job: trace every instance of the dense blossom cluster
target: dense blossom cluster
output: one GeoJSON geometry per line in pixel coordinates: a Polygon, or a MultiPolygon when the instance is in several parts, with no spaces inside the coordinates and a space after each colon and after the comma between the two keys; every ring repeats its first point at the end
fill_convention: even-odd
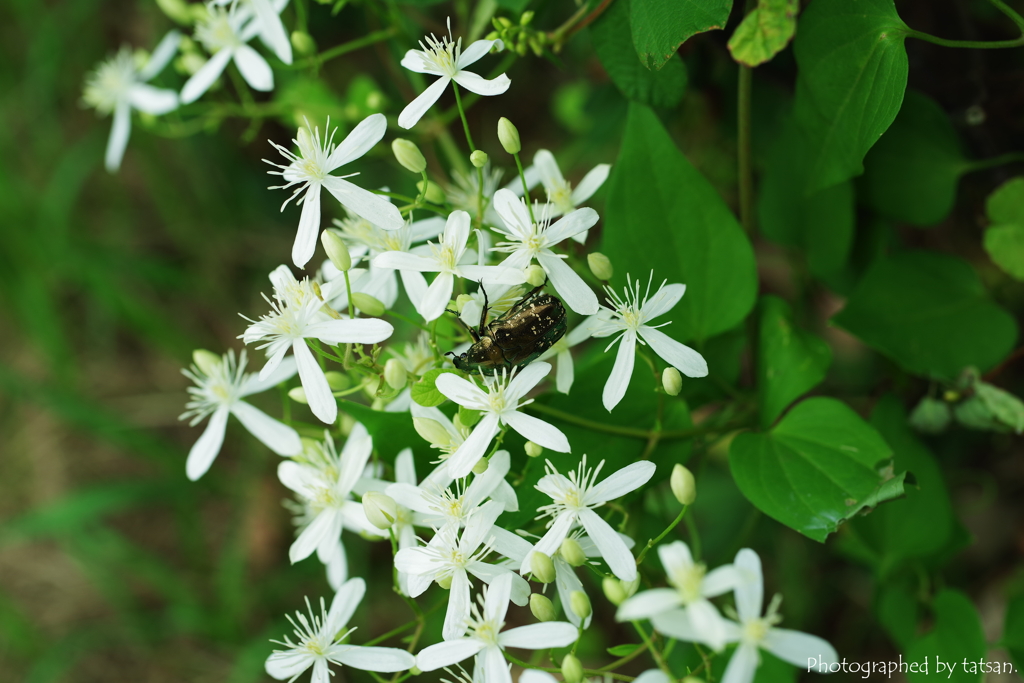
{"type": "MultiPolygon", "coordinates": [[[[507,649],[573,648],[560,669],[567,680],[577,683],[575,647],[593,625],[591,603],[579,574],[599,573],[620,621],[648,620],[665,637],[704,644],[715,651],[739,643],[724,674],[724,683],[750,683],[762,649],[801,666],[807,657],[836,657],[831,645],[815,637],[778,628],[778,598],[763,612],[761,562],[751,549],[740,550],[732,564],[708,572],[681,540],[656,547],[669,585],[640,592],[635,540],[609,523],[622,509],[617,500],[648,485],[658,467],[645,460],[608,472],[601,453],[579,454],[562,430],[532,413],[530,395],[553,378],[559,392],[573,391],[573,348],[592,337],[612,337],[618,348],[602,397],[609,412],[624,398],[640,344],[690,378],[708,375],[705,358],[648,323],[674,309],[686,290],[683,284],[645,285],[629,276],[622,296],[608,286],[605,306],[583,276],[568,239],[583,244],[600,216],[585,204],[609,175],[610,165],[600,164],[572,188],[546,149],[506,187],[497,187],[502,172],[474,159],[475,173],[457,173],[447,198],[430,197],[427,183],[409,206],[394,205],[383,193],[331,173],[357,162],[387,134],[386,116],[374,113],[336,144],[336,129],[308,124],[297,131],[293,149],[272,143],[285,159],[271,164],[301,208],[291,260],[300,269],[313,258],[319,236],[330,258],[300,280],[284,264],[270,274],[269,312],[250,321],[240,339],[266,352],[267,361],[257,374],[246,374],[246,351],[218,356],[201,350],[185,375],[195,383],[184,417],[210,422],[187,458],[186,473],[194,480],[206,473],[222,446],[229,414],[282,458],[278,478],[292,493],[296,537],[288,553],[292,563],[316,555],[335,594],[291,618],[294,631],[266,661],[267,673],[291,681],[311,668],[313,682],[328,681],[332,664],[376,672],[431,671],[470,661],[474,683],[504,683],[513,679],[507,649]],[[350,645],[348,624],[367,588],[363,579],[349,576],[344,531],[392,545],[395,589],[412,601],[435,585],[448,594],[440,642],[403,648],[350,645]],[[438,347],[437,322],[448,310],[475,328],[467,341],[477,343],[488,322],[519,306],[530,289],[547,284],[582,321],[523,363],[479,363],[475,373],[458,373],[438,347]],[[373,409],[404,414],[425,441],[395,454],[377,453],[368,428],[339,413],[338,398],[369,394],[373,409]],[[311,425],[273,419],[243,399],[287,382],[297,373],[300,385],[287,394],[329,427],[318,437],[311,425]],[[398,280],[427,333],[401,349],[379,347],[394,334],[392,324],[381,319],[400,301],[398,280]],[[510,431],[527,439],[527,455],[552,452],[533,494],[522,486],[525,456],[514,456],[500,445],[510,431]],[[337,200],[348,216],[322,232],[321,188],[337,200]],[[505,522],[529,499],[537,518],[523,528],[505,522]],[[433,471],[419,477],[411,448],[436,454],[433,471]],[[540,622],[516,626],[524,617],[507,618],[510,603],[529,607],[540,622]],[[728,619],[710,600],[733,595],[735,610],[728,619]],[[429,402],[409,391],[414,383],[434,392],[429,402]],[[540,185],[547,202],[530,203],[529,192],[540,185]],[[545,592],[554,582],[562,616],[545,592]],[[423,209],[439,215],[414,220],[413,212],[423,209]]],[[[279,15],[286,1],[210,2],[194,36],[211,55],[186,82],[180,94],[146,85],[172,57],[181,37],[172,32],[142,65],[124,50],[88,79],[85,101],[115,117],[106,160],[108,169],[117,169],[127,140],[131,108],[159,114],[202,97],[232,61],[251,88],[268,91],[274,84],[272,65],[249,44],[256,37],[282,62],[291,63],[291,48],[279,15]]],[[[503,46],[501,40],[479,40],[465,48],[450,34],[426,39],[400,62],[406,69],[439,77],[400,113],[398,125],[411,129],[452,84],[482,95],[500,95],[512,85],[505,74],[489,81],[466,69],[503,46]]],[[[401,164],[428,178],[414,145],[395,145],[401,164]]],[[[504,127],[501,139],[509,153],[518,154],[518,131],[504,127]]],[[[546,672],[527,670],[519,679],[526,683],[554,680],[546,672]]],[[[663,666],[636,679],[657,683],[669,680],[663,666]]],[[[594,269],[594,276],[606,282],[612,274],[594,269]]]]}

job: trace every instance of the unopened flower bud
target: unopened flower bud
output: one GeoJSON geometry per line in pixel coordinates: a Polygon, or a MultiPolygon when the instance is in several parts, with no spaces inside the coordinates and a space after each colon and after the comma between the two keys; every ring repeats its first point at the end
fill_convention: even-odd
{"type": "Polygon", "coordinates": [[[577,540],[573,538],[566,538],[562,543],[560,547],[559,552],[563,558],[572,566],[582,566],[586,561],[586,556],[581,546],[577,540]]]}
{"type": "Polygon", "coordinates": [[[603,579],[602,584],[602,589],[605,596],[613,605],[619,606],[629,597],[621,582],[615,577],[608,576],[603,579]]]}
{"type": "Polygon", "coordinates": [[[485,40],[488,40],[493,41],[498,39],[499,38],[499,34],[495,31],[491,31],[485,36],[485,40]]]}
{"type": "Polygon", "coordinates": [[[489,464],[488,458],[481,458],[474,466],[472,469],[473,474],[480,475],[487,471],[489,464]]]}
{"type": "Polygon", "coordinates": [[[703,679],[693,676],[684,677],[680,683],[706,683],[703,679]]]}
{"type": "Polygon", "coordinates": [[[374,297],[365,293],[359,292],[352,292],[352,302],[358,310],[371,317],[378,317],[384,314],[386,309],[383,303],[374,297]]]}
{"type": "Polygon", "coordinates": [[[675,367],[669,366],[664,369],[662,375],[662,384],[666,393],[671,396],[676,396],[680,393],[682,386],[682,378],[681,374],[675,367]]]}
{"type": "Polygon", "coordinates": [[[288,395],[291,400],[304,405],[308,404],[304,388],[301,386],[292,388],[288,391],[288,395]]]}
{"type": "Polygon", "coordinates": [[[336,371],[328,371],[324,373],[331,391],[342,391],[348,388],[352,384],[349,378],[346,374],[336,371]]]}
{"type": "Polygon", "coordinates": [[[452,575],[451,574],[440,577],[436,581],[437,585],[443,589],[447,590],[451,588],[452,582],[452,575]]]}
{"type": "Polygon", "coordinates": [[[538,457],[543,454],[543,447],[531,441],[527,441],[524,447],[524,450],[527,456],[533,458],[538,457]]]}
{"type": "Polygon", "coordinates": [[[419,174],[426,170],[426,160],[416,144],[406,139],[398,138],[392,141],[392,150],[399,163],[405,168],[411,172],[419,174]]]}
{"type": "Polygon", "coordinates": [[[555,572],[553,563],[549,556],[541,552],[533,551],[530,560],[530,568],[534,579],[542,583],[550,583],[555,580],[555,572]]]}
{"type": "Polygon", "coordinates": [[[416,185],[418,190],[424,197],[428,201],[434,204],[442,204],[445,200],[445,195],[442,189],[435,183],[428,181],[424,187],[424,181],[420,180],[416,185]]]}
{"type": "Polygon", "coordinates": [[[481,411],[467,408],[464,405],[459,407],[458,415],[460,422],[464,427],[470,428],[477,424],[482,415],[481,411]]]}
{"type": "Polygon", "coordinates": [[[521,150],[521,145],[519,133],[517,129],[508,118],[500,117],[498,124],[498,135],[500,143],[506,152],[510,154],[518,154],[521,150]]]}
{"type": "Polygon", "coordinates": [[[299,31],[292,31],[290,38],[292,45],[299,54],[304,55],[309,55],[314,54],[317,50],[316,44],[312,37],[307,32],[299,31]]]}
{"type": "Polygon", "coordinates": [[[574,613],[578,615],[581,619],[585,619],[592,614],[592,609],[590,601],[586,593],[580,590],[577,590],[570,593],[570,605],[574,613]]]}
{"type": "Polygon", "coordinates": [[[520,22],[520,26],[527,26],[532,20],[534,16],[534,11],[526,11],[521,15],[520,22]]]}
{"type": "Polygon", "coordinates": [[[545,596],[539,593],[533,593],[530,597],[529,605],[532,613],[539,621],[543,622],[554,621],[557,615],[551,601],[545,596]]]}
{"type": "Polygon", "coordinates": [[[206,376],[210,376],[217,372],[222,362],[222,358],[216,354],[204,349],[197,349],[193,351],[192,358],[194,363],[201,372],[206,376]]]}
{"type": "Polygon", "coordinates": [[[368,521],[376,527],[383,530],[391,528],[397,517],[397,503],[389,496],[383,493],[375,491],[369,491],[362,496],[363,510],[368,521]]]}
{"type": "Polygon", "coordinates": [[[402,389],[406,386],[408,375],[405,365],[398,358],[392,358],[387,361],[384,366],[384,377],[387,384],[395,389],[402,389]]]}
{"type": "Polygon", "coordinates": [[[567,654],[562,661],[560,669],[564,679],[565,683],[581,683],[584,674],[582,665],[579,659],[575,656],[571,654],[567,654]]]}
{"type": "Polygon", "coordinates": [[[352,266],[351,257],[347,246],[339,236],[331,229],[322,231],[320,239],[326,253],[332,264],[340,271],[344,272],[349,270],[352,266]]]}
{"type": "Polygon", "coordinates": [[[473,301],[473,296],[466,294],[459,294],[455,301],[455,310],[460,313],[461,313],[465,305],[473,301]]]}
{"type": "Polygon", "coordinates": [[[174,21],[180,24],[190,24],[193,20],[189,8],[188,3],[183,0],[157,0],[157,4],[162,11],[170,18],[174,21]]]}
{"type": "Polygon", "coordinates": [[[627,599],[628,598],[635,594],[639,587],[640,583],[640,576],[638,573],[632,581],[621,581],[622,586],[625,591],[627,599]]]}
{"type": "Polygon", "coordinates": [[[547,276],[542,267],[536,264],[532,264],[524,269],[524,275],[528,284],[534,287],[538,287],[546,282],[547,276]]]}
{"type": "Polygon", "coordinates": [[[413,417],[413,423],[414,429],[424,440],[433,445],[443,447],[451,444],[451,437],[449,433],[442,424],[432,419],[427,418],[413,417]]]}
{"type": "Polygon", "coordinates": [[[606,281],[610,280],[613,275],[613,267],[609,258],[600,252],[593,252],[587,255],[588,265],[592,272],[599,280],[606,281]]]}
{"type": "Polygon", "coordinates": [[[512,22],[506,17],[500,17],[496,20],[502,28],[509,28],[512,26],[512,22]]]}
{"type": "Polygon", "coordinates": [[[674,467],[670,479],[670,484],[673,494],[680,503],[685,506],[691,505],[694,501],[696,497],[695,479],[691,471],[683,465],[677,463],[674,467]]]}
{"type": "Polygon", "coordinates": [[[473,166],[477,168],[482,168],[488,163],[488,155],[481,150],[474,150],[470,156],[470,160],[473,166]]]}

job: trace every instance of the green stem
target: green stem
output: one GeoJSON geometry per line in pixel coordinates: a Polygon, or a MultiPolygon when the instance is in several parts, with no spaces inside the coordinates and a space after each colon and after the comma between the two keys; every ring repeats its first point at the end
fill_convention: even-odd
{"type": "Polygon", "coordinates": [[[907,30],[906,35],[926,41],[941,46],[955,48],[982,49],[990,49],[1011,48],[1024,46],[1024,18],[1000,0],[988,0],[998,9],[1010,18],[1021,32],[1021,36],[1016,39],[999,41],[971,41],[949,40],[911,29],[907,30]]]}
{"type": "Polygon", "coordinates": [[[530,201],[528,184],[525,177],[525,173],[519,157],[519,153],[514,153],[514,157],[518,170],[519,175],[523,186],[524,196],[531,220],[531,222],[535,224],[536,220],[533,213],[531,200],[530,201]]]}
{"type": "Polygon", "coordinates": [[[752,118],[752,79],[753,69],[740,63],[739,68],[738,101],[738,164],[740,208],[741,224],[747,234],[752,234],[754,230],[753,191],[752,146],[751,140],[752,118]]]}
{"type": "MultiPolygon", "coordinates": [[[[542,414],[548,415],[569,423],[599,432],[640,439],[647,442],[655,431],[607,424],[579,417],[573,414],[544,404],[530,403],[527,408],[542,414]]],[[[684,430],[668,430],[659,432],[659,439],[668,440],[690,438],[711,433],[727,432],[739,428],[740,424],[731,423],[721,426],[697,427],[684,430]]]]}
{"type": "Polygon", "coordinates": [[[672,681],[676,680],[660,652],[655,647],[646,632],[641,626],[639,622],[634,620],[632,623],[635,629],[651,653],[659,667],[672,681]]]}
{"type": "Polygon", "coordinates": [[[652,548],[659,543],[682,521],[689,507],[684,505],[683,508],[674,520],[663,532],[653,539],[649,540],[645,547],[637,558],[635,563],[639,566],[652,548]]]}
{"type": "Polygon", "coordinates": [[[347,298],[348,296],[349,315],[352,320],[356,317],[357,309],[352,297],[352,293],[349,273],[346,269],[344,272],[344,277],[346,288],[347,298]]]}
{"type": "Polygon", "coordinates": [[[1011,163],[1024,162],[1024,152],[1011,152],[996,157],[969,162],[966,166],[967,172],[972,172],[1000,166],[1011,163]]]}
{"type": "MultiPolygon", "coordinates": [[[[508,650],[502,650],[503,654],[506,660],[525,669],[533,669],[553,673],[561,673],[560,668],[538,666],[519,659],[508,653],[508,650]]],[[[636,678],[626,675],[613,673],[602,669],[584,669],[584,674],[591,676],[606,676],[616,680],[629,681],[634,681],[636,678]]]]}
{"type": "Polygon", "coordinates": [[[360,38],[336,46],[321,53],[285,66],[285,68],[297,69],[309,67],[317,67],[330,60],[356,50],[388,39],[397,35],[397,27],[393,26],[386,29],[376,31],[360,38]]]}
{"type": "Polygon", "coordinates": [[[627,663],[649,649],[646,643],[635,649],[629,654],[597,670],[603,672],[612,671],[627,663]]]}
{"type": "Polygon", "coordinates": [[[458,85],[453,80],[452,84],[455,96],[457,108],[463,125],[465,135],[471,152],[477,150],[473,142],[467,120],[462,103],[458,85]]]}

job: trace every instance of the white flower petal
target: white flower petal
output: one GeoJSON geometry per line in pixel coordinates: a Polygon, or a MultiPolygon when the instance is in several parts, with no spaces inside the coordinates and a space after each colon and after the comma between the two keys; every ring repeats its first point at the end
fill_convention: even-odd
{"type": "Polygon", "coordinates": [[[107,171],[113,173],[119,169],[130,134],[131,126],[131,108],[129,102],[119,102],[114,112],[111,130],[105,154],[105,167],[107,171]]]}
{"type": "Polygon", "coordinates": [[[326,163],[328,169],[333,170],[363,156],[382,139],[386,131],[386,118],[381,112],[369,116],[362,120],[345,138],[331,154],[326,163]]]}
{"type": "Polygon", "coordinates": [[[336,176],[329,176],[322,181],[324,186],[346,209],[385,230],[398,230],[404,225],[404,221],[397,207],[379,196],[336,176]]]}
{"type": "Polygon", "coordinates": [[[652,478],[656,470],[656,466],[651,461],[639,461],[631,464],[615,472],[591,488],[586,495],[586,503],[603,503],[620,497],[643,486],[652,478]]]}
{"type": "Polygon", "coordinates": [[[219,453],[225,436],[227,419],[230,412],[228,406],[221,406],[211,414],[208,424],[203,433],[190,450],[186,463],[186,473],[188,478],[193,481],[201,477],[209,468],[219,453]]]}
{"type": "MultiPolygon", "coordinates": [[[[528,210],[521,198],[514,193],[504,188],[496,191],[492,201],[495,210],[508,230],[521,239],[527,239],[530,235],[530,230],[532,223],[528,210]]],[[[525,267],[525,263],[520,267],[525,267]]]]}
{"type": "Polygon", "coordinates": [[[801,668],[807,667],[813,659],[824,665],[839,662],[838,654],[832,645],[820,637],[789,629],[771,628],[762,642],[762,647],[783,660],[801,668]]]}
{"type": "Polygon", "coordinates": [[[190,77],[183,87],[180,97],[182,104],[187,104],[195,101],[207,91],[220,76],[234,54],[233,49],[225,48],[215,53],[205,64],[190,77]]]}
{"type": "Polygon", "coordinates": [[[574,380],[574,363],[571,351],[565,350],[557,353],[556,387],[559,392],[565,394],[569,394],[574,380]]]}
{"type": "Polygon", "coordinates": [[[556,585],[562,606],[570,622],[578,628],[589,628],[592,618],[592,613],[583,619],[573,610],[571,596],[574,591],[584,591],[584,587],[574,571],[563,558],[557,555],[553,559],[556,577],[556,585]]]}
{"type": "Polygon", "coordinates": [[[398,120],[399,126],[405,129],[409,129],[413,127],[433,104],[437,101],[451,80],[447,76],[443,76],[427,88],[401,111],[398,120]]]}
{"type": "Polygon", "coordinates": [[[266,92],[273,90],[274,81],[272,69],[263,57],[251,47],[243,44],[235,48],[234,59],[235,63],[244,79],[254,90],[266,92]]]}
{"type": "Polygon", "coordinates": [[[547,238],[549,246],[557,243],[586,231],[597,223],[599,219],[597,212],[590,208],[580,208],[569,213],[548,227],[544,234],[547,238]]]}
{"type": "Polygon", "coordinates": [[[266,673],[277,680],[285,680],[298,676],[311,666],[316,657],[307,651],[291,649],[272,653],[266,661],[265,666],[266,673]]]}
{"type": "Polygon", "coordinates": [[[317,237],[320,231],[321,215],[321,185],[317,182],[310,182],[302,198],[302,205],[299,223],[291,254],[293,262],[296,266],[301,268],[306,265],[315,253],[317,237]]]}
{"type": "Polygon", "coordinates": [[[563,432],[549,423],[522,412],[514,411],[503,413],[502,420],[523,437],[543,447],[556,452],[565,453],[571,452],[571,447],[563,432]]]}
{"type": "Polygon", "coordinates": [[[645,322],[662,315],[666,313],[675,307],[685,293],[686,285],[680,284],[668,284],[657,291],[642,307],[642,314],[645,322]]]}
{"type": "Polygon", "coordinates": [[[611,570],[618,578],[624,581],[631,581],[636,578],[636,566],[634,558],[620,537],[609,524],[598,516],[593,510],[588,508],[579,512],[580,521],[611,570]]]}
{"type": "Polygon", "coordinates": [[[682,604],[681,596],[676,590],[668,588],[656,588],[638,593],[624,601],[616,612],[616,621],[628,621],[651,618],[652,616],[676,607],[682,604]]]}
{"type": "Polygon", "coordinates": [[[348,623],[365,594],[366,588],[365,580],[357,577],[346,582],[338,589],[329,609],[325,630],[329,633],[336,633],[345,627],[348,623]]]}
{"type": "Polygon", "coordinates": [[[382,268],[394,269],[404,271],[427,272],[437,272],[440,268],[434,259],[406,252],[394,251],[385,251],[373,258],[373,265],[382,268]]]}
{"type": "Polygon", "coordinates": [[[702,634],[691,620],[687,610],[679,607],[673,607],[664,611],[653,613],[649,617],[655,630],[670,637],[688,642],[702,642],[702,634]]]}
{"type": "Polygon", "coordinates": [[[420,272],[405,270],[400,270],[401,279],[407,295],[414,307],[418,310],[426,293],[428,286],[424,277],[420,272]]]}
{"type": "Polygon", "coordinates": [[[242,384],[239,391],[239,395],[243,397],[259,393],[288,380],[296,374],[297,368],[293,357],[284,358],[262,381],[257,374],[248,375],[242,384]]]}
{"type": "Polygon", "coordinates": [[[480,678],[480,682],[493,683],[512,683],[508,664],[505,659],[499,647],[494,646],[490,646],[477,657],[474,674],[477,668],[482,668],[483,674],[480,678]]]}
{"type": "Polygon", "coordinates": [[[694,564],[692,554],[687,544],[683,541],[676,541],[669,543],[660,545],[657,550],[660,560],[667,574],[690,569],[694,564]]]}
{"type": "Polygon", "coordinates": [[[573,205],[580,206],[596,192],[605,181],[609,175],[611,166],[608,164],[599,164],[584,176],[584,177],[572,192],[571,199],[573,205]]]}
{"type": "Polygon", "coordinates": [[[329,386],[323,370],[317,363],[304,339],[298,339],[293,344],[293,352],[296,359],[299,377],[310,409],[317,418],[327,424],[333,424],[337,417],[337,404],[329,386]]]}
{"type": "Polygon", "coordinates": [[[722,650],[727,642],[727,633],[724,620],[716,608],[708,601],[704,599],[697,599],[685,608],[689,619],[701,637],[700,641],[717,651],[722,650]]]}
{"type": "Polygon", "coordinates": [[[278,13],[268,0],[250,0],[250,4],[260,24],[260,36],[262,41],[271,48],[280,60],[286,64],[291,64],[293,59],[291,44],[287,33],[278,13]]]}
{"type": "Polygon", "coordinates": [[[650,669],[640,674],[634,681],[634,683],[671,683],[671,679],[662,671],[658,669],[650,669]]]}
{"type": "Polygon", "coordinates": [[[522,269],[508,267],[503,265],[493,266],[464,265],[459,267],[459,271],[462,277],[470,280],[487,284],[504,284],[511,285],[520,284],[526,281],[525,275],[522,269]]]}
{"type": "Polygon", "coordinates": [[[534,362],[519,370],[509,383],[505,391],[505,396],[507,404],[516,404],[545,378],[551,372],[551,365],[544,362],[534,362]]]}
{"type": "MultiPolygon", "coordinates": [[[[435,381],[436,389],[449,399],[461,405],[471,408],[477,408],[488,402],[488,396],[474,384],[466,379],[450,372],[439,375],[435,381]]],[[[424,416],[433,419],[437,419],[433,416],[424,416]]]]}
{"type": "Polygon", "coordinates": [[[448,272],[440,272],[428,287],[421,301],[417,312],[428,322],[433,321],[442,315],[451,299],[454,286],[454,276],[448,272]]]}
{"type": "Polygon", "coordinates": [[[177,108],[179,104],[178,94],[174,91],[155,87],[146,84],[138,83],[129,88],[129,100],[132,106],[141,111],[154,115],[164,114],[177,108]]]}
{"type": "Polygon", "coordinates": [[[429,62],[426,58],[426,53],[420,50],[409,49],[403,57],[400,63],[404,68],[417,73],[424,73],[437,74],[436,70],[426,66],[429,62]]]}
{"type": "Polygon", "coordinates": [[[532,551],[526,555],[521,564],[520,573],[525,574],[531,572],[531,553],[538,552],[550,556],[557,552],[576,521],[576,514],[568,511],[562,511],[553,521],[551,526],[544,535],[533,547],[532,551]]]}
{"type": "Polygon", "coordinates": [[[327,660],[321,657],[317,657],[313,663],[313,669],[311,679],[311,683],[330,683],[330,670],[327,660]]]}
{"type": "Polygon", "coordinates": [[[469,215],[466,211],[460,210],[455,210],[448,217],[445,228],[443,238],[444,243],[450,247],[456,255],[460,255],[464,252],[469,237],[471,220],[469,215]]]}
{"type": "Polygon", "coordinates": [[[477,74],[469,71],[461,70],[454,75],[453,80],[459,85],[474,93],[485,96],[492,96],[499,95],[507,91],[510,85],[511,81],[504,73],[493,79],[489,80],[485,79],[477,74]]]}
{"type": "Polygon", "coordinates": [[[499,431],[498,416],[492,413],[487,413],[477,424],[470,435],[446,462],[449,476],[456,479],[467,476],[484,455],[493,438],[499,431]]]}
{"type": "Polygon", "coordinates": [[[298,455],[302,450],[302,445],[298,433],[291,427],[269,416],[254,406],[244,401],[238,401],[232,406],[231,411],[252,435],[278,455],[285,456],[298,455]]]}
{"type": "Polygon", "coordinates": [[[466,571],[460,568],[455,570],[452,575],[448,604],[442,631],[442,638],[447,641],[459,639],[465,634],[470,613],[470,584],[466,571]]]}
{"type": "Polygon", "coordinates": [[[309,337],[319,339],[330,344],[352,343],[365,344],[372,344],[381,342],[390,337],[394,330],[391,324],[383,320],[374,318],[336,319],[314,323],[307,326],[306,333],[309,337]]]}
{"type": "Polygon", "coordinates": [[[499,50],[503,45],[502,41],[498,40],[476,40],[462,52],[457,62],[457,68],[460,70],[464,69],[476,62],[489,52],[493,45],[499,44],[499,50]]]}
{"type": "Polygon", "coordinates": [[[545,622],[512,628],[501,633],[498,638],[499,643],[504,647],[513,647],[533,650],[567,646],[571,644],[577,639],[578,631],[576,627],[566,622],[545,622]]]}
{"type": "Polygon", "coordinates": [[[682,373],[689,377],[705,377],[709,373],[706,361],[701,354],[669,337],[657,329],[645,326],[640,326],[639,331],[640,335],[657,355],[675,367],[682,373]]]}
{"type": "Polygon", "coordinates": [[[489,586],[483,608],[484,617],[488,620],[498,622],[504,622],[511,595],[512,585],[512,576],[510,572],[493,579],[489,586]]]}
{"type": "Polygon", "coordinates": [[[537,259],[549,277],[552,285],[567,306],[576,313],[583,315],[591,315],[596,313],[600,307],[596,295],[577,273],[551,252],[544,251],[537,255],[537,259]]]}
{"type": "Polygon", "coordinates": [[[163,38],[158,45],[153,51],[149,59],[145,65],[139,72],[138,76],[140,81],[147,81],[151,79],[161,72],[166,65],[173,57],[176,53],[182,37],[181,33],[176,30],[170,30],[163,38]]]}
{"type": "Polygon", "coordinates": [[[742,580],[740,572],[732,565],[726,565],[717,568],[708,573],[704,578],[701,585],[701,594],[707,598],[715,597],[734,589],[742,580]]]}
{"type": "Polygon", "coordinates": [[[636,338],[633,332],[626,330],[618,342],[619,346],[613,368],[603,390],[602,398],[604,407],[610,411],[621,401],[627,389],[634,367],[636,338]]]}
{"type": "Polygon", "coordinates": [[[755,551],[748,548],[743,548],[737,552],[734,562],[734,566],[740,573],[741,583],[734,588],[736,609],[741,621],[746,621],[750,619],[760,617],[763,604],[763,576],[760,558],[755,551]]]}
{"type": "Polygon", "coordinates": [[[420,651],[416,657],[416,666],[424,672],[436,670],[462,661],[476,654],[485,647],[483,642],[473,638],[464,638],[458,640],[442,642],[427,647],[420,651]]]}
{"type": "Polygon", "coordinates": [[[301,533],[289,548],[289,559],[292,564],[308,557],[326,541],[337,540],[341,530],[341,517],[336,510],[325,509],[321,511],[301,533]]]}
{"type": "Polygon", "coordinates": [[[533,161],[533,165],[537,172],[541,181],[546,188],[563,186],[565,182],[564,178],[551,152],[545,149],[540,149],[535,154],[533,161]]]}
{"type": "Polygon", "coordinates": [[[334,653],[333,658],[346,666],[361,670],[386,673],[397,672],[412,668],[416,663],[416,659],[412,654],[397,648],[361,646],[346,646],[344,651],[334,653]]]}
{"type": "Polygon", "coordinates": [[[721,683],[752,683],[759,661],[759,656],[756,647],[748,643],[741,643],[734,653],[722,676],[721,683]]]}

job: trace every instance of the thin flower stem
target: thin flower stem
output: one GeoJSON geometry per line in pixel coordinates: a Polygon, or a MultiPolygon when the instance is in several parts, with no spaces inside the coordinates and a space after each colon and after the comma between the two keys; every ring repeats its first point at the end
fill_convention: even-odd
{"type": "Polygon", "coordinates": [[[692,515],[685,518],[685,522],[690,538],[690,547],[694,560],[699,561],[701,557],[702,547],[699,530],[692,515]]]}
{"type": "Polygon", "coordinates": [[[908,36],[946,47],[976,49],[990,49],[1011,48],[1024,46],[1024,18],[1000,0],[988,0],[998,9],[1009,17],[1017,26],[1022,35],[1016,39],[999,41],[973,41],[949,40],[911,29],[906,32],[908,36]]]}
{"type": "Polygon", "coordinates": [[[525,173],[519,157],[519,153],[515,153],[514,156],[518,170],[519,175],[523,186],[524,196],[531,220],[532,223],[536,223],[529,195],[529,191],[528,184],[525,177],[525,173]]]}
{"type": "MultiPolygon", "coordinates": [[[[506,660],[525,669],[533,669],[553,673],[561,673],[560,668],[538,666],[524,661],[517,658],[503,650],[503,654],[506,660]]],[[[584,675],[602,676],[606,676],[616,680],[627,681],[634,681],[636,678],[626,675],[613,673],[602,669],[584,669],[584,675]]]]}
{"type": "Polygon", "coordinates": [[[662,655],[655,647],[647,634],[638,621],[634,620],[632,623],[635,629],[649,649],[659,668],[672,680],[676,680],[676,678],[672,673],[662,655]]]}
{"type": "Polygon", "coordinates": [[[753,68],[739,63],[737,124],[738,122],[738,161],[740,212],[741,224],[748,235],[754,233],[752,140],[752,82],[753,68]]]}
{"type": "Polygon", "coordinates": [[[637,657],[644,652],[648,650],[648,645],[645,643],[638,647],[631,653],[599,669],[600,672],[612,671],[627,663],[637,657]]]}
{"type": "MultiPolygon", "coordinates": [[[[547,405],[534,402],[529,404],[526,408],[594,431],[641,439],[646,441],[650,439],[654,431],[607,424],[583,418],[547,405]]],[[[739,428],[741,424],[730,423],[722,426],[696,427],[691,429],[681,430],[666,430],[660,432],[659,440],[667,440],[690,438],[706,434],[726,432],[739,428]]]]}
{"type": "Polygon", "coordinates": [[[683,519],[687,511],[689,506],[683,506],[682,510],[663,532],[653,539],[650,539],[642,551],[636,559],[636,564],[639,566],[643,561],[650,550],[664,539],[683,519]]]}
{"type": "Polygon", "coordinates": [[[453,80],[452,82],[453,90],[455,95],[457,108],[463,125],[465,135],[471,152],[477,150],[473,142],[467,120],[461,100],[460,91],[458,85],[453,80]]]}
{"type": "Polygon", "coordinates": [[[996,157],[969,162],[966,167],[968,172],[983,170],[1011,163],[1024,162],[1024,152],[1011,152],[996,157]]]}
{"type": "Polygon", "coordinates": [[[379,30],[357,39],[338,45],[323,52],[300,61],[297,61],[290,65],[284,65],[283,68],[298,69],[309,67],[319,68],[322,64],[335,58],[356,50],[363,48],[388,39],[395,36],[398,30],[396,26],[392,26],[386,29],[379,30]]]}
{"type": "Polygon", "coordinates": [[[350,318],[353,319],[356,317],[357,309],[352,297],[352,293],[349,272],[344,270],[344,276],[348,301],[350,318]]]}

